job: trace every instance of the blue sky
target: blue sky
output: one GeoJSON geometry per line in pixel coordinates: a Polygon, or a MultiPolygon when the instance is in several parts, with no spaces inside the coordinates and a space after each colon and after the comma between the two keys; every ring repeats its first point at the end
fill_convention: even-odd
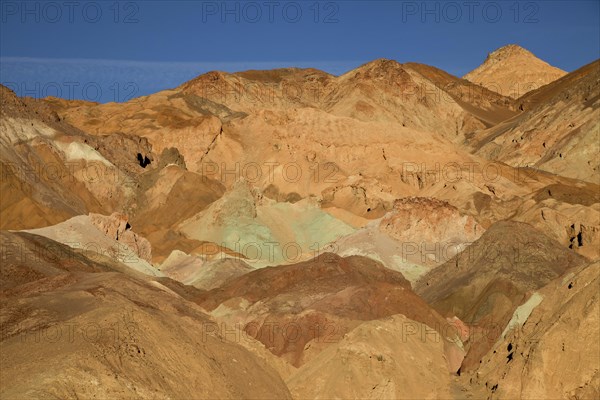
{"type": "Polygon", "coordinates": [[[479,65],[490,51],[509,43],[517,43],[553,65],[571,71],[600,57],[600,1],[347,1],[246,1],[238,2],[206,1],[2,1],[0,9],[0,81],[21,95],[42,96],[47,95],[101,101],[119,101],[173,87],[202,73],[215,69],[232,71],[290,66],[319,68],[337,75],[376,58],[389,58],[404,62],[412,61],[430,64],[460,76],[479,65]]]}

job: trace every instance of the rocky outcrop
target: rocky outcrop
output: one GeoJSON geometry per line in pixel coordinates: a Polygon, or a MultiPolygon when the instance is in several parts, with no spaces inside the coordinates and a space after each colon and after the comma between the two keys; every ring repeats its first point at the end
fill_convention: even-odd
{"type": "Polygon", "coordinates": [[[481,236],[485,230],[472,216],[463,214],[455,207],[444,201],[433,198],[417,197],[407,197],[395,201],[392,212],[383,217],[379,225],[379,229],[406,246],[413,246],[411,258],[423,265],[434,266],[446,261],[461,251],[481,236]]]}
{"type": "Polygon", "coordinates": [[[137,256],[149,262],[152,262],[151,246],[149,241],[131,230],[131,226],[128,222],[127,216],[118,213],[114,213],[108,216],[97,214],[90,214],[90,220],[99,230],[109,237],[127,246],[133,250],[137,256]]]}

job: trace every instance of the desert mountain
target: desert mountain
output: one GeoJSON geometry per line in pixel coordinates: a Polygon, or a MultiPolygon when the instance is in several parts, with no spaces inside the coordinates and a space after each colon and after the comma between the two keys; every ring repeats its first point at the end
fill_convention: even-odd
{"type": "Polygon", "coordinates": [[[387,269],[381,264],[365,257],[355,256],[343,258],[331,253],[325,253],[309,261],[291,265],[265,268],[250,272],[230,281],[223,286],[203,294],[199,303],[205,308],[231,325],[240,324],[247,333],[264,344],[272,353],[287,360],[295,366],[301,366],[325,348],[337,341],[363,321],[377,319],[400,313],[410,318],[428,325],[431,330],[439,333],[446,352],[447,370],[454,370],[462,360],[462,345],[455,331],[447,331],[447,321],[434,311],[413,292],[408,281],[400,273],[387,269]]]}
{"type": "Polygon", "coordinates": [[[464,76],[464,79],[485,87],[497,93],[516,99],[531,91],[539,88],[564,76],[566,72],[550,65],[537,57],[529,51],[517,45],[512,44],[500,48],[489,54],[483,64],[464,76]]]}
{"type": "Polygon", "coordinates": [[[29,234],[13,234],[2,232],[2,249],[11,248],[12,252],[3,252],[2,268],[3,286],[0,296],[2,307],[2,348],[3,360],[1,393],[3,398],[34,397],[40,398],[75,397],[167,398],[175,395],[190,398],[238,398],[242,396],[261,398],[291,398],[285,384],[274,370],[242,346],[226,340],[217,332],[209,331],[205,326],[215,323],[196,305],[187,301],[160,283],[130,273],[127,266],[102,257],[97,261],[56,242],[29,234]],[[246,377],[235,383],[228,379],[235,373],[246,377]],[[22,372],[25,368],[28,372],[25,377],[22,372]],[[23,265],[32,265],[27,270],[23,265]]]}
{"type": "Polygon", "coordinates": [[[597,270],[600,257],[600,198],[598,149],[598,61],[565,76],[519,47],[509,46],[492,53],[484,65],[462,80],[432,66],[378,59],[338,76],[314,69],[287,68],[267,71],[207,72],[175,88],[119,103],[20,98],[1,86],[0,132],[1,324],[2,363],[0,397],[20,399],[25,397],[218,398],[593,398],[598,395],[597,322],[597,270]],[[498,93],[491,85],[496,80],[502,84],[535,82],[536,88],[518,99],[498,93]],[[518,335],[540,333],[537,345],[518,335]],[[76,334],[52,339],[57,331],[76,334]]]}
{"type": "MultiPolygon", "coordinates": [[[[132,195],[128,188],[130,181],[130,173],[122,175],[123,185],[118,187],[105,185],[101,188],[97,185],[91,186],[76,161],[83,159],[94,163],[111,177],[118,177],[116,165],[100,153],[94,148],[102,149],[104,154],[115,161],[113,156],[118,157],[119,146],[114,146],[113,140],[123,143],[129,139],[124,136],[108,136],[102,139],[92,138],[80,131],[61,121],[59,117],[40,102],[26,102],[16,97],[13,92],[4,87],[0,87],[3,104],[0,117],[2,156],[2,227],[17,229],[43,226],[62,221],[67,218],[92,211],[108,213],[109,209],[119,208],[118,202],[124,205],[132,195]]],[[[147,142],[134,141],[129,143],[141,153],[146,153],[147,142]]]]}
{"type": "Polygon", "coordinates": [[[556,279],[532,294],[524,304],[515,312],[507,329],[482,361],[478,375],[472,379],[479,385],[493,398],[597,398],[600,394],[599,387],[600,372],[597,368],[600,362],[600,353],[599,342],[593,339],[598,337],[600,324],[598,319],[600,314],[599,301],[600,285],[598,273],[599,264],[595,263],[578,267],[567,274],[556,279]]]}
{"type": "Polygon", "coordinates": [[[518,100],[520,106],[525,112],[505,121],[490,129],[481,131],[469,139],[476,153],[490,159],[495,159],[517,166],[531,166],[561,175],[599,184],[598,175],[600,168],[600,128],[597,116],[600,105],[600,61],[596,61],[577,70],[545,86],[530,92],[518,100]]]}
{"type": "Polygon", "coordinates": [[[324,399],[333,397],[370,399],[383,398],[410,399],[428,399],[451,398],[451,377],[444,368],[444,341],[428,326],[411,320],[400,314],[386,318],[362,323],[336,343],[326,349],[296,371],[287,381],[294,398],[307,398],[324,399]],[[435,372],[431,373],[431,368],[436,368],[435,372]]]}
{"type": "Polygon", "coordinates": [[[498,222],[490,227],[482,236],[464,251],[422,277],[416,287],[416,292],[444,316],[450,318],[456,316],[468,326],[472,327],[472,335],[466,346],[467,354],[462,369],[471,369],[479,365],[479,361],[498,337],[498,329],[502,331],[519,305],[523,304],[531,292],[538,289],[573,268],[585,264],[586,259],[559,245],[554,241],[526,224],[511,222],[498,222]]]}
{"type": "Polygon", "coordinates": [[[458,209],[445,202],[431,198],[410,197],[396,200],[393,209],[381,218],[372,221],[351,234],[344,236],[330,245],[335,254],[367,256],[381,262],[388,268],[401,272],[406,279],[413,283],[422,275],[432,268],[445,262],[481,236],[485,230],[472,216],[461,214],[458,209]]]}
{"type": "Polygon", "coordinates": [[[337,77],[315,69],[283,69],[268,71],[248,71],[234,74],[217,71],[206,73],[174,89],[131,100],[124,105],[69,102],[53,99],[48,100],[51,107],[68,122],[90,133],[125,132],[149,138],[155,145],[155,151],[160,152],[164,146],[173,146],[186,151],[185,157],[195,171],[197,161],[209,144],[219,135],[222,124],[269,110],[268,115],[286,120],[295,117],[300,110],[315,123],[326,116],[321,113],[306,114],[320,109],[330,115],[366,122],[392,123],[420,131],[434,131],[451,140],[460,139],[467,132],[491,125],[514,114],[516,109],[512,100],[450,75],[435,68],[416,64],[401,64],[392,60],[380,59],[368,63],[337,77]],[[181,142],[193,134],[195,140],[184,147],[181,142]],[[165,128],[174,133],[167,136],[160,134],[165,128]],[[197,151],[195,157],[190,156],[191,151],[197,151]]]}

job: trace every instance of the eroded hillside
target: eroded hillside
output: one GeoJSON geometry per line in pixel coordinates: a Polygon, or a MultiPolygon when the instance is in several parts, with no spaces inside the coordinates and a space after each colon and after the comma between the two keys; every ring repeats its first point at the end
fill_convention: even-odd
{"type": "Polygon", "coordinates": [[[545,63],[516,45],[493,51],[483,65],[461,79],[432,66],[379,59],[337,76],[315,69],[291,68],[231,73],[212,71],[165,91],[119,103],[22,98],[0,86],[1,208],[0,314],[2,361],[0,392],[1,398],[426,398],[479,399],[597,398],[600,363],[598,348],[598,261],[600,257],[600,196],[598,132],[598,61],[567,74],[545,63]],[[532,82],[536,85],[517,95],[506,90],[532,82]]]}

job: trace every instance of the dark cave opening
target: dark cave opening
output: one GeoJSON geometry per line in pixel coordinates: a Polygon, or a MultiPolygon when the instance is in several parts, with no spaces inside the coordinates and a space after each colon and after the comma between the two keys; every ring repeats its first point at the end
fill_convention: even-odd
{"type": "Polygon", "coordinates": [[[141,153],[137,153],[137,159],[141,167],[144,168],[151,163],[147,156],[142,156],[142,154],[141,153]]]}

